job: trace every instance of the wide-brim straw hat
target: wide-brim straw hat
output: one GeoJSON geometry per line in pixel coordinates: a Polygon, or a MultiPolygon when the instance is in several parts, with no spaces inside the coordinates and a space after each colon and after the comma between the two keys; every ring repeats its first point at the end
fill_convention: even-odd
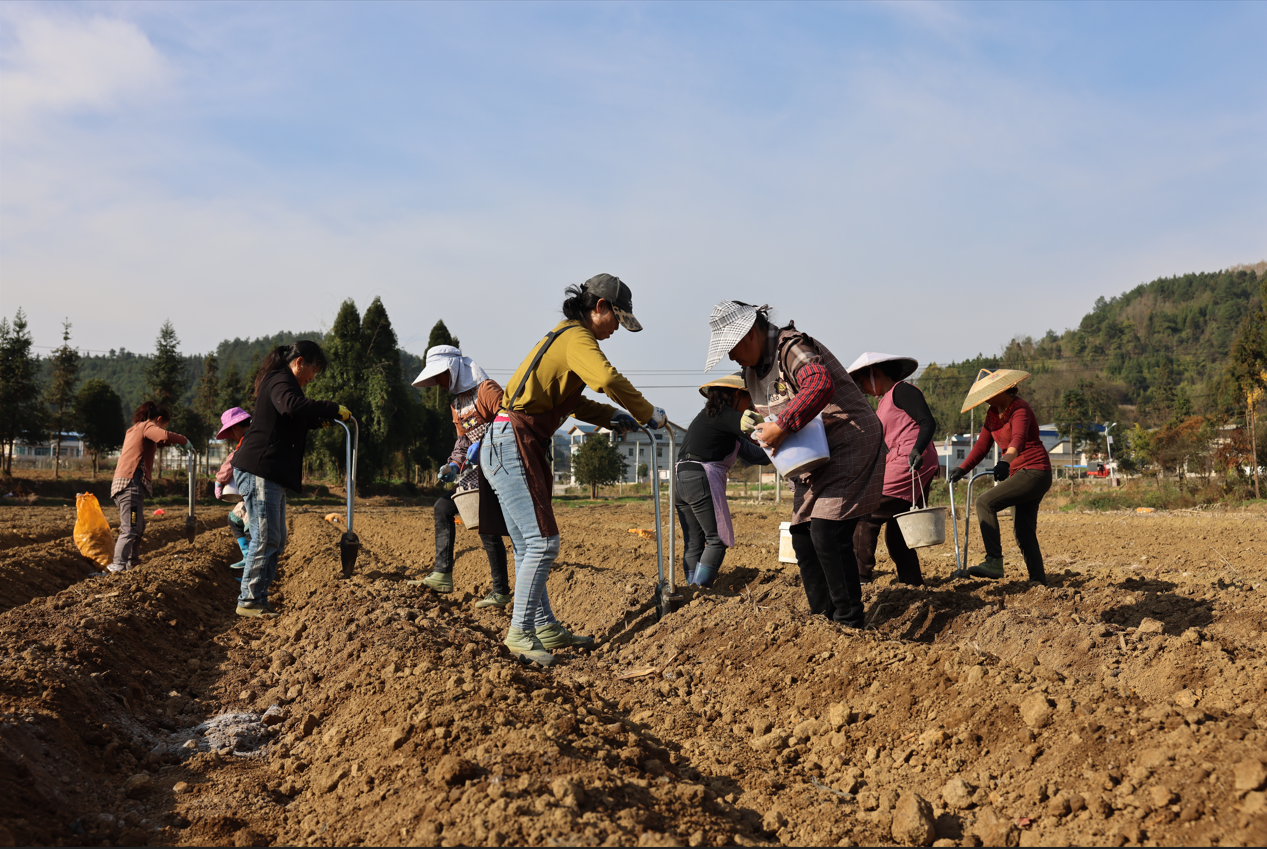
{"type": "Polygon", "coordinates": [[[981,369],[976,380],[970,389],[966,397],[960,412],[964,413],[976,407],[998,394],[1016,385],[1031,376],[1029,372],[1012,369],[1001,369],[995,370],[981,369]]]}
{"type": "Polygon", "coordinates": [[[709,371],[738,344],[755,324],[758,312],[769,310],[768,304],[757,307],[733,301],[722,301],[715,306],[709,319],[710,333],[710,342],[705,372],[709,371]]]}
{"type": "Polygon", "coordinates": [[[747,392],[746,384],[741,371],[733,374],[716,378],[704,384],[699,387],[700,394],[705,397],[709,396],[707,390],[711,387],[717,387],[737,390],[747,392]]]}
{"type": "Polygon", "coordinates": [[[852,376],[857,372],[868,368],[873,365],[890,362],[901,363],[901,374],[898,380],[904,379],[914,373],[918,366],[918,361],[913,358],[896,355],[874,352],[864,352],[845,370],[852,376]]]}

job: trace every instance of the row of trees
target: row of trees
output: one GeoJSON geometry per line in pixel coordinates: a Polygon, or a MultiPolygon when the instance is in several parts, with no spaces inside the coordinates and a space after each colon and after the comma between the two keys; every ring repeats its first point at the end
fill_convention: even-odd
{"type": "MultiPolygon", "coordinates": [[[[328,334],[307,334],[324,345],[331,366],[308,387],[310,397],[337,401],[353,410],[361,425],[358,484],[388,478],[418,480],[444,462],[451,450],[454,434],[447,391],[412,389],[404,367],[418,368],[421,360],[401,350],[383,302],[376,297],[362,316],[351,299],[343,303],[328,334]]],[[[3,472],[11,475],[14,444],[52,441],[55,475],[61,471],[61,434],[78,431],[92,456],[95,474],[100,456],[121,447],[130,418],[119,395],[107,381],[96,378],[81,380],[82,355],[71,345],[71,323],[65,322],[62,344],[44,360],[34,353],[26,317],[20,308],[12,323],[0,318],[0,410],[0,444],[3,472]]],[[[206,459],[208,444],[218,430],[221,412],[235,406],[254,409],[254,378],[263,352],[275,344],[288,344],[297,334],[283,334],[249,343],[238,339],[229,344],[230,364],[222,373],[218,354],[208,353],[191,373],[191,358],[182,354],[175,328],[165,321],[156,340],[153,356],[139,356],[122,351],[116,355],[127,362],[130,372],[143,363],[144,400],[153,400],[172,411],[171,429],[188,436],[195,451],[206,459]],[[245,374],[238,370],[236,359],[249,354],[252,368],[245,374]]],[[[321,476],[345,473],[341,429],[318,433],[310,442],[309,470],[321,476]]],[[[439,320],[432,331],[427,346],[460,343],[439,320]]]]}

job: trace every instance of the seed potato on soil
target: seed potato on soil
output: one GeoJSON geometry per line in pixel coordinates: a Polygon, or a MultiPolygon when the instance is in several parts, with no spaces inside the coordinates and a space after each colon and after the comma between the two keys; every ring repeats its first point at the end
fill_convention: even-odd
{"type": "Polygon", "coordinates": [[[339,527],[324,521],[325,508],[291,508],[289,546],[273,596],[280,619],[234,617],[233,543],[211,514],[193,547],[183,540],[183,521],[153,525],[139,570],[89,579],[69,540],[73,509],[0,507],[0,530],[14,535],[0,562],[0,844],[85,845],[486,845],[579,843],[605,845],[1131,845],[1267,843],[1266,515],[1259,511],[1202,511],[1147,514],[1042,514],[1039,527],[1052,586],[1029,586],[1015,548],[1006,549],[1011,578],[995,583],[950,580],[951,546],[922,550],[926,587],[896,586],[881,545],[880,580],[866,588],[869,629],[859,634],[808,614],[796,567],[777,561],[779,511],[735,504],[736,545],[715,591],[683,591],[680,608],[658,623],[651,608],[656,546],[627,530],[650,525],[649,506],[560,509],[563,547],[549,585],[554,608],[573,629],[601,638],[592,654],[566,651],[549,671],[520,665],[501,646],[508,615],[469,606],[488,589],[487,562],[474,533],[459,530],[454,594],[440,597],[404,582],[427,573],[434,549],[430,509],[363,506],[355,526],[363,544],[354,579],[337,580],[339,527]]]}

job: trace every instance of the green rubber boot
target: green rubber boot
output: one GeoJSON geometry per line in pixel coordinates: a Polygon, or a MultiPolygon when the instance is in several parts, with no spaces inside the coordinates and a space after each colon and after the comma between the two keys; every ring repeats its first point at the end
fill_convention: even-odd
{"type": "Polygon", "coordinates": [[[511,627],[504,642],[514,656],[527,663],[535,663],[545,667],[554,664],[554,656],[547,651],[533,630],[524,631],[511,627]]]}
{"type": "Polygon", "coordinates": [[[482,599],[474,603],[473,608],[480,609],[495,607],[504,609],[513,602],[513,596],[508,594],[502,594],[494,592],[490,592],[482,599]]]}
{"type": "Polygon", "coordinates": [[[438,593],[446,594],[453,592],[454,586],[452,573],[432,572],[425,579],[406,581],[407,585],[414,586],[424,586],[438,593]]]}
{"type": "Polygon", "coordinates": [[[980,564],[968,568],[967,573],[969,576],[996,579],[1000,579],[1004,577],[1004,562],[1002,557],[996,557],[987,555],[984,561],[980,564]]]}
{"type": "Polygon", "coordinates": [[[570,647],[585,648],[592,648],[595,643],[594,637],[574,635],[566,628],[560,624],[555,623],[536,629],[536,634],[543,646],[548,650],[553,650],[570,647]]]}

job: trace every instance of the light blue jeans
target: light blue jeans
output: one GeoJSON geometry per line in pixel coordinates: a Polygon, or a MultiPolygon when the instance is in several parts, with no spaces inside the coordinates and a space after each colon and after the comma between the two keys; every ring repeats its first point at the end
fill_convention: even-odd
{"type": "Polygon", "coordinates": [[[480,453],[480,462],[487,480],[498,497],[506,524],[513,542],[516,579],[511,627],[523,630],[534,630],[557,622],[549,602],[547,582],[552,565],[559,553],[560,536],[543,536],[540,531],[527,481],[525,468],[509,422],[493,422],[483,438],[480,453]]]}
{"type": "Polygon", "coordinates": [[[243,570],[238,606],[263,607],[268,604],[268,590],[275,578],[279,559],[287,540],[285,487],[259,476],[234,468],[234,484],[243,498],[249,519],[250,540],[243,570]]]}

